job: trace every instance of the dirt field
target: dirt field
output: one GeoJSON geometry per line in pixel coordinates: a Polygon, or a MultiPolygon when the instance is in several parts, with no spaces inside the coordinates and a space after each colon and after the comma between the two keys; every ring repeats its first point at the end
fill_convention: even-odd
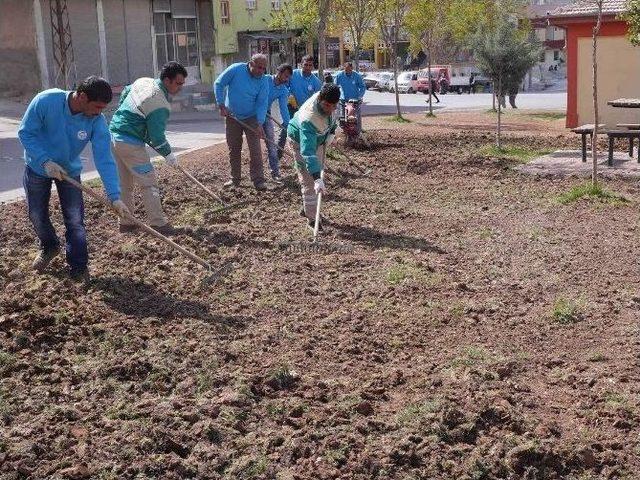
{"type": "MultiPolygon", "coordinates": [[[[228,200],[253,199],[251,206],[222,215],[214,212],[216,206],[167,167],[158,168],[167,210],[174,223],[187,227],[175,240],[217,265],[234,260],[229,273],[215,286],[201,285],[202,269],[148,237],[117,234],[116,220],[94,201],[86,200],[92,280],[86,289],[67,280],[61,255],[41,277],[28,270],[37,248],[22,202],[0,209],[0,478],[309,479],[635,479],[640,471],[638,344],[640,293],[638,202],[640,191],[635,181],[609,181],[605,188],[625,198],[582,199],[564,204],[558,199],[582,180],[526,177],[513,169],[519,162],[486,153],[494,117],[486,114],[450,114],[431,120],[414,116],[408,125],[367,118],[372,150],[344,152],[374,173],[364,179],[340,157],[330,164],[341,177],[327,174],[325,253],[303,251],[311,236],[299,214],[299,193],[295,183],[260,194],[247,187],[225,195],[228,200]]],[[[516,115],[507,117],[507,145],[528,152],[578,146],[580,139],[563,133],[562,120],[516,115]]],[[[225,149],[219,146],[187,157],[181,163],[212,189],[225,180],[228,167],[225,149]]],[[[63,233],[56,200],[56,226],[63,233]]]]}

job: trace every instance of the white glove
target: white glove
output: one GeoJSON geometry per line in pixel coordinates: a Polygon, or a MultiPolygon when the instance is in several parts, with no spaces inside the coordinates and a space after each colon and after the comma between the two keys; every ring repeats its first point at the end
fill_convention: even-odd
{"type": "Polygon", "coordinates": [[[174,153],[171,153],[165,157],[165,162],[166,160],[167,164],[174,167],[178,165],[178,160],[174,153]]]}
{"type": "Polygon", "coordinates": [[[43,164],[46,174],[50,177],[59,180],[63,180],[63,175],[67,175],[67,173],[61,166],[54,162],[49,160],[43,164]]]}
{"type": "Polygon", "coordinates": [[[115,210],[120,217],[124,217],[126,214],[130,214],[130,212],[125,203],[121,200],[116,200],[112,202],[112,205],[115,210]]]}
{"type": "Polygon", "coordinates": [[[326,194],[327,190],[325,186],[324,182],[325,181],[321,178],[314,181],[314,190],[316,194],[323,193],[321,194],[326,194]]]}

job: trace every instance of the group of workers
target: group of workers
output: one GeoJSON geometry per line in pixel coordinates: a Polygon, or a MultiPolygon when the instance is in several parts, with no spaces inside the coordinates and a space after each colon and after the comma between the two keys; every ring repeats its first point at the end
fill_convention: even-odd
{"type": "MultiPolygon", "coordinates": [[[[123,89],[117,109],[108,125],[102,113],[113,99],[112,88],[106,80],[97,76],[89,76],[72,91],[49,89],[37,94],[28,106],[17,133],[24,148],[25,168],[23,180],[29,217],[39,240],[39,252],[33,263],[34,270],[42,272],[59,253],[61,243],[50,220],[49,203],[52,187],[55,182],[65,226],[65,248],[70,277],[77,281],[88,281],[88,253],[82,192],[70,183],[67,177],[79,182],[82,169],[80,154],[91,141],[94,162],[108,197],[120,218],[120,233],[136,232],[138,227],[130,220],[134,205],[134,186],[140,186],[148,224],[163,235],[174,235],[176,231],[163,211],[160,191],[153,165],[145,147],[149,144],[169,165],[177,166],[178,160],[166,138],[166,126],[170,113],[170,96],[180,92],[187,77],[187,70],[177,62],[170,62],[162,67],[159,78],[140,78],[123,89]]],[[[348,61],[333,82],[322,83],[313,72],[314,62],[312,56],[305,56],[298,70],[287,64],[280,65],[274,75],[267,75],[267,57],[256,53],[249,62],[232,64],[220,74],[214,84],[214,92],[221,116],[225,117],[226,139],[229,151],[230,178],[223,187],[231,188],[241,183],[241,153],[244,133],[249,148],[251,181],[257,190],[266,190],[263,170],[261,140],[265,140],[272,179],[280,183],[280,162],[288,138],[294,154],[303,200],[302,214],[313,229],[317,195],[326,192],[322,171],[327,147],[333,139],[337,125],[334,113],[341,100],[361,99],[365,90],[361,76],[348,61]],[[277,103],[280,121],[271,116],[272,107],[277,103]],[[276,127],[282,130],[276,135],[276,127]]]]}

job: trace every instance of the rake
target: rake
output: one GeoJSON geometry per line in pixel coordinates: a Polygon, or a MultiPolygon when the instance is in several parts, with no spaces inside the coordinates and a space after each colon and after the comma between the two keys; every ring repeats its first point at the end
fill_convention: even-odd
{"type": "MultiPolygon", "coordinates": [[[[172,248],[201,266],[207,270],[208,274],[202,279],[202,283],[207,284],[215,284],[224,274],[228,272],[232,261],[225,262],[221,267],[215,268],[202,258],[187,250],[170,239],[158,232],[129,213],[124,213],[125,218],[150,235],[160,240],[172,248]]],[[[102,204],[113,210],[119,216],[118,212],[114,209],[110,201],[95,192],[74,179],[63,173],[63,179],[72,185],[90,196],[102,204]]]]}
{"type": "Polygon", "coordinates": [[[234,203],[228,204],[223,201],[222,198],[217,195],[207,187],[203,184],[190,173],[180,165],[176,163],[175,167],[180,171],[191,181],[199,187],[208,195],[214,199],[222,205],[213,212],[217,212],[216,213],[244,206],[250,203],[250,200],[246,200],[234,203]]]}

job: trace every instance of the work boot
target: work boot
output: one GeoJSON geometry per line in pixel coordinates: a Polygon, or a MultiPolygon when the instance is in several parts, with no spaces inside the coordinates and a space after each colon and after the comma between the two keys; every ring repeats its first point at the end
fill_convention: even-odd
{"type": "Polygon", "coordinates": [[[169,223],[166,224],[161,226],[152,226],[153,229],[165,236],[171,236],[175,235],[179,233],[179,230],[174,227],[169,223]]]}
{"type": "Polygon", "coordinates": [[[279,184],[282,183],[282,177],[278,174],[274,174],[273,176],[272,174],[272,179],[274,182],[279,184]]]}
{"type": "Polygon", "coordinates": [[[56,249],[51,249],[47,251],[40,251],[38,255],[35,259],[32,264],[33,269],[37,271],[38,273],[42,273],[46,268],[55,256],[57,256],[59,252],[59,248],[54,248],[56,249]]]}
{"type": "MultiPolygon", "coordinates": [[[[326,222],[328,222],[322,214],[320,216],[321,223],[320,230],[322,229],[322,224],[326,222]]],[[[299,211],[301,217],[307,218],[305,213],[304,208],[301,208],[300,213],[299,211]]],[[[309,219],[309,221],[315,221],[310,219],[309,219]]]]}
{"type": "MultiPolygon", "coordinates": [[[[315,219],[308,219],[308,226],[312,232],[313,231],[315,230],[315,219]]],[[[319,228],[319,232],[323,232],[323,228],[322,224],[323,222],[321,217],[319,228]]]]}
{"type": "Polygon", "coordinates": [[[230,180],[229,180],[223,184],[223,188],[227,188],[238,187],[240,186],[240,181],[232,179],[230,180]]]}
{"type": "Polygon", "coordinates": [[[254,186],[257,191],[265,191],[267,190],[267,186],[265,182],[264,181],[262,182],[256,183],[254,186]]]}
{"type": "Polygon", "coordinates": [[[90,279],[90,275],[87,268],[82,269],[76,268],[70,268],[69,273],[71,280],[77,283],[85,283],[83,284],[89,283],[90,279]]]}
{"type": "Polygon", "coordinates": [[[122,233],[133,233],[137,231],[138,229],[139,228],[135,225],[131,225],[121,224],[119,226],[119,232],[122,233]]]}

